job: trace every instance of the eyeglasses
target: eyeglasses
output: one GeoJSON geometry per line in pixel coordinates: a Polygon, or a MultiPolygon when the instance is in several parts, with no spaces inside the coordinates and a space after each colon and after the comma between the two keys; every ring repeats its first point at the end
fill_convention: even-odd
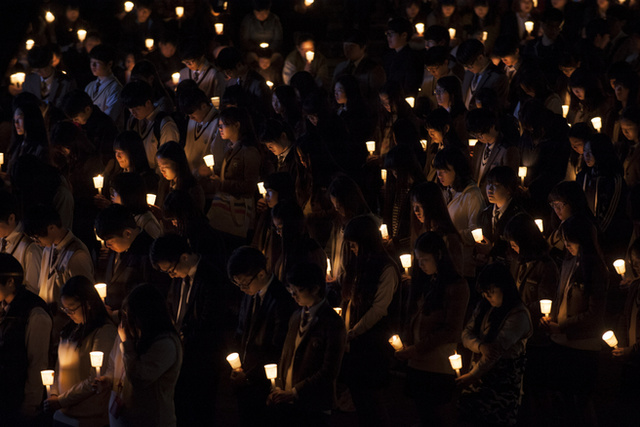
{"type": "Polygon", "coordinates": [[[81,308],[82,304],[79,305],[72,309],[67,308],[63,306],[61,306],[59,307],[61,311],[62,311],[68,315],[72,315],[74,314],[81,308]]]}
{"type": "Polygon", "coordinates": [[[159,271],[170,275],[174,273],[179,263],[179,261],[176,261],[170,269],[164,270],[159,267],[157,268],[159,271]]]}
{"type": "Polygon", "coordinates": [[[258,271],[246,284],[240,283],[235,280],[233,281],[234,285],[238,286],[241,289],[248,289],[252,283],[256,278],[259,275],[260,271],[258,271]]]}
{"type": "Polygon", "coordinates": [[[433,92],[437,95],[443,95],[448,92],[445,91],[447,90],[441,89],[437,89],[433,92]]]}
{"type": "Polygon", "coordinates": [[[558,210],[563,209],[566,205],[566,203],[559,201],[554,201],[549,203],[549,205],[554,209],[558,210]]]}

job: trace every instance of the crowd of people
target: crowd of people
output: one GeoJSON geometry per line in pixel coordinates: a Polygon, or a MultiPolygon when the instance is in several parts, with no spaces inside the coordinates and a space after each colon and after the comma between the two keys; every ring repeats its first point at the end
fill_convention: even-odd
{"type": "Polygon", "coordinates": [[[640,8],[635,0],[546,0],[310,0],[82,2],[78,0],[51,0],[31,21],[0,84],[0,422],[7,426],[225,426],[218,417],[221,383],[231,383],[240,426],[331,426],[333,411],[355,412],[360,427],[391,426],[387,389],[394,374],[406,379],[405,393],[415,404],[417,422],[424,426],[634,426],[640,417],[640,8]],[[593,401],[604,376],[612,389],[606,417],[593,401]]]}

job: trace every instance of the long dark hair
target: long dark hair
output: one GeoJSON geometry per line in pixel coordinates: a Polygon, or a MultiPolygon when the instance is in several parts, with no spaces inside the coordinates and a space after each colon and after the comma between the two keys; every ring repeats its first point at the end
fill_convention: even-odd
{"type": "MultiPolygon", "coordinates": [[[[434,231],[443,236],[454,233],[458,233],[452,221],[445,202],[440,186],[434,182],[425,182],[419,184],[412,189],[410,193],[410,200],[421,205],[423,209],[425,217],[425,231],[434,231]]],[[[415,228],[419,228],[416,223],[415,228]]]]}
{"type": "Polygon", "coordinates": [[[126,332],[134,341],[136,350],[139,356],[144,354],[161,335],[176,333],[168,311],[165,299],[157,289],[153,285],[144,283],[134,288],[124,300],[122,308],[123,315],[122,322],[126,332]]]}
{"type": "Polygon", "coordinates": [[[516,306],[521,303],[520,295],[514,279],[507,266],[502,263],[493,263],[488,265],[482,270],[477,279],[476,290],[480,293],[486,292],[490,290],[492,286],[500,289],[503,294],[503,301],[501,306],[494,308],[489,317],[489,330],[485,335],[482,326],[483,320],[486,314],[491,308],[490,304],[484,297],[478,304],[477,313],[474,322],[473,330],[476,336],[484,336],[482,341],[486,343],[490,343],[494,341],[500,331],[502,323],[510,311],[516,306]]]}
{"type": "Polygon", "coordinates": [[[336,219],[341,225],[345,225],[349,220],[357,216],[371,213],[370,209],[366,202],[358,184],[352,179],[345,175],[338,175],[331,183],[328,189],[328,194],[336,199],[339,205],[345,210],[345,216],[337,215],[336,219]]]}
{"type": "Polygon", "coordinates": [[[122,205],[127,207],[135,215],[143,214],[150,210],[146,200],[146,195],[144,181],[142,177],[136,173],[130,172],[125,172],[115,176],[112,183],[113,190],[120,195],[122,205]]]}
{"type": "Polygon", "coordinates": [[[526,262],[539,259],[547,255],[549,251],[549,245],[540,231],[532,217],[524,213],[520,213],[512,218],[507,224],[504,231],[504,239],[515,242],[519,248],[519,258],[520,262],[526,262]]]}
{"type": "Polygon", "coordinates": [[[450,114],[453,119],[460,114],[464,114],[467,110],[464,103],[464,99],[462,95],[461,84],[459,79],[455,76],[444,76],[437,80],[437,86],[439,86],[449,94],[451,101],[450,114]]]}
{"type": "Polygon", "coordinates": [[[616,154],[616,152],[610,138],[606,134],[599,133],[590,135],[589,139],[585,141],[585,144],[589,142],[591,150],[596,162],[592,169],[585,165],[585,171],[594,170],[598,176],[613,177],[617,175],[622,176],[624,173],[624,169],[622,163],[616,154]]]}
{"type": "Polygon", "coordinates": [[[232,125],[239,124],[239,142],[244,146],[258,146],[258,140],[256,135],[251,117],[246,109],[237,107],[228,107],[221,111],[219,118],[220,122],[226,125],[232,125]]]}
{"type": "Polygon", "coordinates": [[[209,221],[203,213],[201,209],[199,209],[188,191],[184,190],[174,190],[166,195],[163,205],[163,215],[166,220],[176,220],[177,224],[176,229],[177,233],[183,237],[188,238],[191,230],[198,230],[209,225],[209,221]]]}
{"type": "Polygon", "coordinates": [[[191,172],[184,149],[178,142],[173,141],[169,141],[160,146],[156,154],[158,158],[169,160],[174,163],[175,171],[176,175],[175,180],[175,189],[187,190],[197,185],[196,181],[191,172]]]}
{"type": "Polygon", "coordinates": [[[561,230],[564,240],[580,245],[577,254],[579,265],[575,273],[576,281],[584,284],[586,293],[591,293],[594,276],[594,269],[599,265],[607,269],[603,254],[600,248],[598,240],[598,231],[589,218],[583,215],[573,215],[561,224],[561,230]]]}
{"type": "Polygon", "coordinates": [[[124,151],[129,158],[130,167],[131,171],[140,174],[151,170],[148,161],[144,147],[143,141],[137,132],[128,130],[130,131],[122,131],[114,140],[113,147],[114,151],[118,149],[124,151]]]}
{"type": "Polygon", "coordinates": [[[60,296],[75,299],[79,302],[83,312],[84,318],[84,323],[77,325],[71,321],[61,330],[61,338],[74,342],[80,347],[84,339],[95,330],[106,324],[111,322],[110,318],[102,301],[92,282],[84,276],[74,276],[67,281],[63,286],[60,292],[60,296]]]}
{"type": "Polygon", "coordinates": [[[471,168],[469,161],[462,151],[458,147],[448,146],[437,153],[434,159],[434,168],[437,170],[445,170],[450,167],[455,173],[455,178],[451,187],[456,191],[461,192],[470,184],[473,182],[471,168]]]}

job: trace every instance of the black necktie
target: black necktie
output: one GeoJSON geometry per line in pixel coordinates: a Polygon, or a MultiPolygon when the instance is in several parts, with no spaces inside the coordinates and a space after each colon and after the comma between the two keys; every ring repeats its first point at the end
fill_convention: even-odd
{"type": "Polygon", "coordinates": [[[6,252],[7,244],[6,238],[2,238],[1,240],[0,247],[0,253],[4,253],[6,252]]]}
{"type": "Polygon", "coordinates": [[[52,253],[49,266],[49,273],[48,278],[51,278],[56,272],[56,264],[59,254],[58,250],[54,248],[52,252],[52,253]]]}
{"type": "Polygon", "coordinates": [[[346,69],[345,68],[345,73],[349,75],[353,75],[355,71],[356,67],[354,62],[352,61],[350,61],[346,69]]]}
{"type": "Polygon", "coordinates": [[[96,85],[95,93],[97,94],[99,92],[101,84],[101,82],[98,78],[96,85]]]}
{"type": "Polygon", "coordinates": [[[200,75],[199,71],[195,71],[194,74],[194,82],[195,80],[197,84],[199,77],[199,73],[200,75]]]}

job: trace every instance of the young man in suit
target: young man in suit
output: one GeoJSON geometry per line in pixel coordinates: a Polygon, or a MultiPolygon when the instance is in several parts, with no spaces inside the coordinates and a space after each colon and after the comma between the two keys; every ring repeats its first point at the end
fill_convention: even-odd
{"type": "Polygon", "coordinates": [[[463,42],[459,47],[456,54],[457,61],[462,64],[466,71],[463,79],[462,88],[462,93],[467,109],[472,109],[476,107],[475,98],[477,91],[483,88],[491,88],[497,93],[501,106],[506,103],[508,87],[508,78],[492,63],[490,59],[485,53],[483,43],[476,39],[470,39],[463,42]]]}
{"type": "Polygon", "coordinates": [[[238,350],[243,368],[231,372],[231,379],[237,386],[238,403],[241,425],[248,427],[258,425],[265,416],[267,398],[270,388],[270,384],[265,375],[264,365],[278,362],[281,354],[288,328],[288,323],[295,306],[294,302],[284,286],[273,274],[267,273],[265,256],[256,248],[244,246],[233,251],[227,266],[228,275],[236,286],[245,294],[241,303],[236,337],[239,344],[238,350]]]}
{"type": "Polygon", "coordinates": [[[111,118],[119,129],[122,129],[124,122],[124,112],[122,100],[120,98],[122,87],[121,83],[117,80],[113,73],[112,69],[115,63],[116,57],[115,51],[110,47],[101,44],[92,48],[89,54],[90,60],[90,67],[92,74],[97,78],[85,87],[85,92],[91,97],[92,101],[97,107],[111,118]]]}
{"type": "Polygon", "coordinates": [[[328,303],[325,297],[325,272],[316,264],[304,263],[293,267],[287,276],[288,289],[295,301],[301,308],[291,318],[288,332],[278,367],[278,387],[270,394],[269,399],[275,406],[277,426],[329,426],[329,413],[333,404],[335,381],[339,373],[343,354],[346,346],[346,332],[344,322],[328,303]]]}
{"type": "Polygon", "coordinates": [[[23,88],[24,91],[32,93],[40,100],[50,105],[60,108],[62,100],[66,93],[76,88],[76,82],[53,67],[53,53],[50,48],[43,46],[35,46],[28,52],[27,59],[33,72],[26,77],[23,88]]]}
{"type": "Polygon", "coordinates": [[[183,63],[187,67],[180,69],[180,82],[188,79],[193,80],[202,91],[209,97],[222,97],[224,91],[226,86],[226,82],[223,73],[219,72],[215,68],[205,57],[206,51],[206,46],[200,39],[194,37],[183,40],[179,45],[178,52],[183,63]]]}

